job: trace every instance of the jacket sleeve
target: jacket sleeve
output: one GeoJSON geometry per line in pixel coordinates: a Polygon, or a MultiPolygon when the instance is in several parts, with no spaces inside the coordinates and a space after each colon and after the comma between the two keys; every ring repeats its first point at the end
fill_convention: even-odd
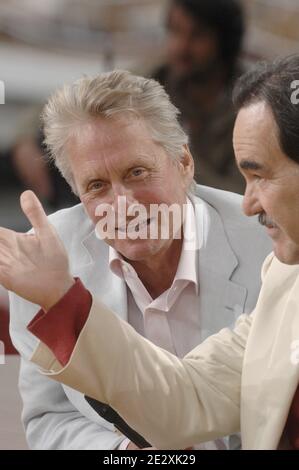
{"type": "Polygon", "coordinates": [[[94,299],[89,317],[80,335],[69,362],[63,368],[44,343],[40,342],[31,359],[43,369],[43,373],[84,393],[109,404],[137,431],[157,448],[185,448],[197,443],[204,442],[240,431],[240,396],[242,365],[246,343],[250,328],[252,316],[243,315],[239,319],[234,331],[226,329],[211,337],[192,351],[182,360],[164,350],[157,347],[136,333],[130,325],[122,321],[98,300],[94,299]]]}
{"type": "MultiPolygon", "coordinates": [[[[242,369],[245,350],[254,314],[239,317],[234,330],[226,329],[211,337],[188,354],[183,360],[157,347],[141,336],[127,323],[121,320],[97,299],[93,299],[93,304],[88,318],[81,332],[69,362],[63,367],[44,343],[38,343],[31,360],[40,366],[48,376],[96,399],[108,403],[138,432],[157,448],[185,448],[200,442],[204,442],[240,431],[240,402],[242,369]]],[[[263,281],[274,258],[271,254],[265,261],[262,272],[263,281]]]]}

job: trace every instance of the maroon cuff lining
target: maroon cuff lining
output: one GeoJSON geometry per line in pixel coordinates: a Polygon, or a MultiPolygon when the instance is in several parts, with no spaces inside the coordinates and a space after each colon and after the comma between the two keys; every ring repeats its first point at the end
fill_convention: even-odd
{"type": "Polygon", "coordinates": [[[92,303],[92,297],[89,291],[85,288],[80,279],[76,279],[75,283],[58,303],[46,312],[42,308],[28,325],[27,329],[41,341],[48,346],[60,363],[65,366],[69,360],[81,332],[89,315],[92,303]]]}

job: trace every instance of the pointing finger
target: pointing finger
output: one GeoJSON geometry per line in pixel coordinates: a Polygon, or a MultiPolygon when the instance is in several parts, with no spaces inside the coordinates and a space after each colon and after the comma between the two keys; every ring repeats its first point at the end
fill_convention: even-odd
{"type": "Polygon", "coordinates": [[[48,220],[42,205],[37,197],[32,191],[28,190],[28,191],[23,192],[20,198],[21,207],[25,215],[28,219],[37,234],[42,232],[49,231],[51,227],[48,220]]]}

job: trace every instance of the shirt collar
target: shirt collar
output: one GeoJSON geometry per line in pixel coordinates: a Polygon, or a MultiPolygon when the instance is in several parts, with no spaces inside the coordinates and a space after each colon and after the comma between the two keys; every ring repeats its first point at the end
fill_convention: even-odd
{"type": "Polygon", "coordinates": [[[198,287],[198,271],[197,267],[198,261],[198,251],[196,248],[196,226],[195,213],[193,205],[187,197],[186,211],[183,229],[184,233],[184,237],[181,254],[177,270],[175,277],[174,282],[180,280],[194,282],[197,291],[198,287]]]}

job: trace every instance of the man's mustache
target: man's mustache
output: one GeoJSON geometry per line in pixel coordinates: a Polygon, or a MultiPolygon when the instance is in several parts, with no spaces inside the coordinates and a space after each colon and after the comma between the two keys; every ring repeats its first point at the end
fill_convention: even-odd
{"type": "Polygon", "coordinates": [[[265,226],[269,228],[276,228],[277,226],[273,220],[264,212],[259,214],[258,219],[259,223],[263,226],[265,226]]]}

